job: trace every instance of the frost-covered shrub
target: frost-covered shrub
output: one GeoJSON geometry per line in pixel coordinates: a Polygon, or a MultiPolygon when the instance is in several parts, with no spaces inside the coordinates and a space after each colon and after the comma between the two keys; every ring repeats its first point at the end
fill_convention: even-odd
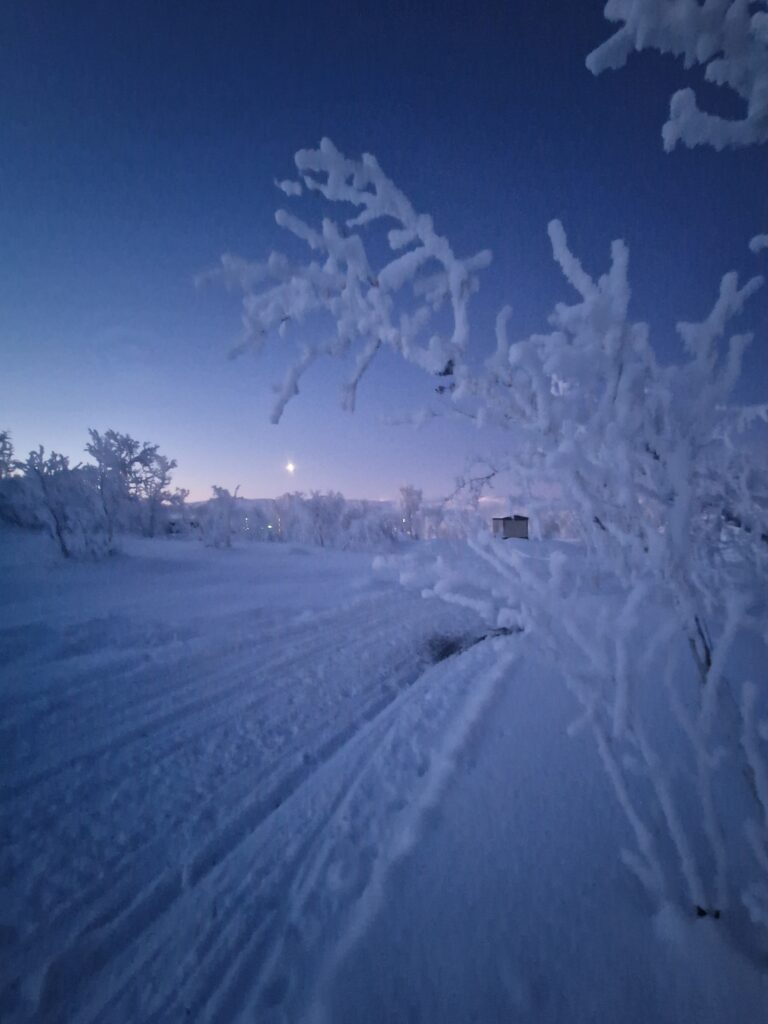
{"type": "Polygon", "coordinates": [[[12,475],[14,468],[14,450],[11,436],[9,431],[0,431],[0,480],[6,479],[12,475]]]}
{"type": "Polygon", "coordinates": [[[391,509],[378,503],[362,501],[347,503],[341,528],[342,546],[351,549],[372,549],[377,550],[394,546],[402,539],[402,534],[396,513],[391,509]]]}
{"type": "Polygon", "coordinates": [[[313,526],[305,498],[301,492],[292,492],[279,496],[274,502],[277,539],[296,543],[309,544],[313,543],[313,526]]]}
{"type": "Polygon", "coordinates": [[[417,539],[423,535],[423,525],[421,512],[423,500],[423,491],[412,485],[406,485],[400,488],[400,507],[403,531],[409,537],[417,539]]]}
{"type": "Polygon", "coordinates": [[[31,486],[27,478],[18,474],[0,479],[0,521],[6,523],[26,529],[43,529],[44,525],[35,511],[36,503],[33,499],[31,486]]]}
{"type": "Polygon", "coordinates": [[[170,492],[171,473],[178,463],[160,453],[158,445],[140,442],[129,436],[109,429],[102,434],[95,430],[89,429],[90,440],[84,449],[95,462],[91,468],[100,498],[110,537],[119,530],[139,531],[151,537],[166,530],[167,514],[179,504],[179,490],[175,495],[170,492]]]}
{"type": "Polygon", "coordinates": [[[235,529],[235,517],[238,486],[232,494],[228,489],[214,485],[212,488],[214,496],[198,509],[198,519],[203,540],[207,546],[219,548],[230,548],[235,529]]]}
{"type": "Polygon", "coordinates": [[[84,449],[94,462],[70,467],[68,458],[54,452],[47,457],[42,446],[23,462],[13,460],[13,449],[8,431],[0,433],[0,518],[25,528],[45,529],[55,538],[60,549],[67,557],[98,557],[111,549],[115,535],[121,531],[141,532],[150,537],[167,531],[169,520],[184,522],[184,505],[188,492],[182,489],[169,490],[171,474],[177,463],[159,453],[157,445],[142,444],[128,435],[109,430],[102,434],[90,429],[90,440],[84,449]]]}
{"type": "MultiPolygon", "coordinates": [[[[721,911],[733,896],[723,821],[722,782],[743,786],[741,734],[726,710],[734,700],[726,667],[745,630],[766,645],[763,596],[768,578],[765,510],[755,498],[760,467],[744,429],[768,416],[768,407],[734,409],[733,391],[751,335],[727,330],[763,281],[725,274],[713,310],[699,323],[679,323],[680,361],[667,367],[657,361],[646,324],[630,319],[629,253],[622,241],[613,242],[608,270],[599,279],[588,274],[570,249],[561,223],[548,225],[553,254],[576,300],[556,304],[545,330],[514,342],[509,337],[510,310],[504,307],[497,318],[495,352],[480,369],[466,358],[470,300],[490,253],[459,259],[428,216],[418,213],[371,156],[350,161],[327,140],[296,155],[298,179],[283,190],[299,199],[306,191],[354,213],[339,226],[326,214],[317,228],[282,210],[277,222],[308,244],[312,255],[304,264],[274,253],[261,265],[226,259],[221,272],[244,289],[244,345],[260,348],[273,331],[287,341],[292,327],[315,314],[327,329],[307,332],[277,402],[275,420],[297,390],[297,380],[317,354],[357,354],[344,401],[351,409],[358,381],[384,345],[440,378],[439,401],[459,409],[467,421],[513,431],[508,454],[484,479],[502,471],[513,478],[535,522],[566,524],[586,554],[576,569],[567,551],[557,548],[544,559],[531,559],[517,546],[480,533],[471,545],[486,571],[468,576],[444,560],[408,579],[434,595],[477,610],[496,630],[531,631],[560,668],[581,710],[577,728],[588,728],[633,831],[635,845],[623,858],[656,899],[672,898],[681,876],[687,901],[703,913],[721,911]],[[367,245],[366,227],[383,220],[392,256],[376,259],[378,244],[367,245]],[[663,841],[633,794],[638,779],[665,827],[663,841]],[[663,705],[677,741],[669,744],[657,714],[663,705]],[[306,346],[306,336],[328,337],[327,322],[335,326],[335,340],[306,346]],[[656,697],[648,703],[642,693],[649,685],[656,697]]],[[[285,519],[301,509],[284,502],[285,519]]]]}
{"type": "Polygon", "coordinates": [[[111,537],[118,529],[128,529],[138,521],[138,495],[131,487],[134,464],[140,445],[128,436],[109,430],[102,435],[97,430],[89,429],[90,440],[84,448],[94,461],[93,473],[103,510],[108,532],[111,537]]]}
{"type": "Polygon", "coordinates": [[[338,492],[287,493],[275,499],[245,499],[215,488],[216,494],[210,501],[193,505],[190,510],[207,543],[217,546],[228,546],[226,539],[242,538],[252,541],[294,543],[339,549],[380,550],[390,548],[405,538],[397,508],[385,502],[347,500],[338,492]]]}
{"type": "Polygon", "coordinates": [[[273,531],[271,524],[273,516],[268,510],[271,503],[264,500],[256,502],[242,499],[238,504],[235,514],[236,532],[253,541],[262,541],[270,539],[273,531]]]}
{"type": "Polygon", "coordinates": [[[171,505],[173,496],[170,490],[171,472],[177,465],[176,461],[160,454],[154,445],[151,457],[141,465],[139,476],[139,487],[142,530],[146,536],[153,537],[164,531],[167,512],[171,505]]]}
{"type": "Polygon", "coordinates": [[[339,493],[330,491],[326,494],[313,490],[306,501],[307,510],[312,532],[312,543],[321,546],[339,546],[339,539],[342,529],[345,504],[345,498],[339,493]]]}
{"type": "Polygon", "coordinates": [[[189,490],[184,488],[177,488],[169,496],[167,503],[162,507],[164,532],[175,535],[189,535],[193,529],[193,519],[186,504],[189,494],[189,490]]]}
{"type": "Polygon", "coordinates": [[[3,481],[0,490],[0,514],[7,520],[25,528],[44,529],[54,539],[64,557],[83,558],[99,558],[109,553],[111,539],[97,490],[89,473],[81,467],[70,468],[68,459],[54,451],[47,456],[42,447],[30,453],[26,461],[14,463],[21,475],[3,481]]]}
{"type": "Polygon", "coordinates": [[[277,537],[284,541],[343,549],[375,547],[392,542],[397,533],[395,513],[372,502],[348,502],[341,493],[313,491],[307,496],[300,492],[285,494],[274,501],[274,515],[277,537]]]}

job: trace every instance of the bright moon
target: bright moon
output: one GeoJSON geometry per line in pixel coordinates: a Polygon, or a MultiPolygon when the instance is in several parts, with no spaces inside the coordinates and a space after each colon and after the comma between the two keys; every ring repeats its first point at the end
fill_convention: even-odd
{"type": "Polygon", "coordinates": [[[295,470],[295,466],[292,462],[288,462],[285,467],[288,473],[293,474],[295,470]]]}

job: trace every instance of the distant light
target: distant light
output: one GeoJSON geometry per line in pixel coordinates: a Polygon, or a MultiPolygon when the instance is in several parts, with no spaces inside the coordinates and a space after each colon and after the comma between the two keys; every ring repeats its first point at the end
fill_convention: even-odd
{"type": "Polygon", "coordinates": [[[293,474],[295,470],[295,466],[292,462],[288,462],[285,467],[286,471],[291,474],[293,474]]]}
{"type": "Polygon", "coordinates": [[[406,519],[404,518],[403,517],[402,521],[405,525],[406,522],[406,519]]]}
{"type": "Polygon", "coordinates": [[[271,530],[272,528],[272,524],[268,524],[267,528],[271,530]]]}

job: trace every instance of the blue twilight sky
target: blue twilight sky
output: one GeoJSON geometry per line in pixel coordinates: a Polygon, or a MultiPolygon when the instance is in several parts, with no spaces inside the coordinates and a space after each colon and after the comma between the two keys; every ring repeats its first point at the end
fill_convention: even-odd
{"type": "MultiPolygon", "coordinates": [[[[0,427],[10,428],[20,454],[40,442],[79,459],[89,426],[116,429],[157,443],[180,464],[174,481],[203,498],[212,483],[241,488],[248,496],[273,496],[287,489],[337,488],[350,497],[392,497],[402,483],[414,482],[431,495],[446,493],[467,455],[491,449],[494,440],[443,422],[416,431],[381,423],[384,414],[416,408],[428,399],[434,382],[387,356],[364,381],[354,417],[338,409],[338,386],[345,368],[329,364],[315,367],[278,427],[270,425],[271,385],[282,373],[278,344],[262,360],[225,358],[240,329],[238,299],[214,288],[195,289],[192,278],[226,251],[257,259],[282,242],[272,212],[286,201],[271,183],[292,173],[292,153],[326,135],[351,156],[370,150],[420,209],[430,213],[461,255],[489,246],[496,256],[476,301],[474,345],[484,352],[497,306],[507,300],[514,306],[513,335],[542,328],[555,300],[572,298],[550,258],[545,224],[559,216],[588,270],[604,271],[611,238],[624,237],[631,247],[634,317],[650,321],[661,356],[673,357],[675,319],[696,319],[707,313],[724,270],[768,271],[746,248],[749,237],[768,228],[768,147],[717,154],[703,148],[664,154],[660,135],[671,91],[691,82],[677,62],[650,54],[636,55],[625,70],[593,78],[583,59],[611,31],[598,0],[559,0],[453,3],[224,2],[91,3],[28,0],[4,4],[0,17],[0,427]],[[298,465],[294,478],[282,468],[289,459],[298,465]]],[[[762,293],[743,322],[757,332],[741,395],[752,402],[768,396],[768,302],[762,293]]],[[[704,97],[728,109],[728,102],[710,89],[704,97]]]]}

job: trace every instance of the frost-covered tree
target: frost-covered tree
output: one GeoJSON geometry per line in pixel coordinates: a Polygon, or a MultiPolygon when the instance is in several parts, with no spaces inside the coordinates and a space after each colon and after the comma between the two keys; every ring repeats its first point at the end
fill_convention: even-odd
{"type": "Polygon", "coordinates": [[[160,453],[158,445],[138,441],[129,435],[110,430],[100,434],[97,430],[89,429],[90,440],[84,450],[94,459],[97,484],[110,536],[118,529],[140,529],[149,536],[153,536],[159,531],[163,508],[169,506],[172,498],[170,490],[171,474],[177,463],[160,453]]]}
{"type": "Polygon", "coordinates": [[[420,514],[423,500],[423,491],[409,484],[400,488],[400,506],[403,532],[409,536],[416,539],[421,536],[421,518],[420,514]]]}
{"type": "Polygon", "coordinates": [[[94,460],[96,485],[98,490],[107,526],[108,533],[111,539],[117,529],[127,527],[130,521],[132,500],[135,496],[131,494],[131,482],[136,458],[140,445],[128,436],[109,430],[102,434],[93,429],[89,429],[90,440],[85,447],[85,451],[94,460]]]}
{"type": "Polygon", "coordinates": [[[320,546],[340,546],[340,535],[345,505],[344,496],[337,492],[330,492],[323,494],[318,491],[312,491],[306,502],[309,518],[312,525],[312,542],[320,546]]]}
{"type": "Polygon", "coordinates": [[[651,49],[682,58],[687,68],[702,64],[706,81],[734,92],[745,105],[744,117],[738,119],[724,117],[701,110],[692,88],[681,89],[671,97],[669,118],[663,128],[664,147],[669,151],[680,141],[690,147],[703,144],[719,149],[768,141],[768,0],[608,0],[605,6],[605,18],[622,26],[587,57],[587,66],[594,74],[624,66],[632,51],[651,49]]]}
{"type": "Polygon", "coordinates": [[[183,511],[190,493],[188,488],[180,488],[176,487],[170,496],[169,503],[173,511],[183,511]]]}
{"type": "Polygon", "coordinates": [[[393,547],[401,537],[398,518],[390,508],[380,503],[362,501],[357,503],[348,502],[344,513],[341,532],[341,547],[382,550],[393,547]]]}
{"type": "Polygon", "coordinates": [[[189,490],[185,488],[175,488],[168,498],[168,502],[164,509],[166,531],[175,534],[188,534],[192,527],[187,506],[187,500],[189,496],[189,490]]]}
{"type": "Polygon", "coordinates": [[[157,446],[152,446],[151,456],[142,463],[139,475],[139,493],[142,499],[143,521],[143,529],[147,536],[154,537],[159,532],[163,519],[163,513],[170,505],[173,497],[170,487],[172,470],[177,466],[176,460],[168,458],[157,451],[157,446]]]}
{"type": "Polygon", "coordinates": [[[235,516],[239,484],[232,493],[226,488],[213,485],[213,496],[202,508],[200,514],[200,521],[203,539],[207,546],[219,548],[230,548],[235,529],[235,516]]]}
{"type": "Polygon", "coordinates": [[[436,539],[444,535],[446,528],[446,509],[442,503],[438,503],[422,507],[422,524],[423,538],[429,540],[436,539]]]}
{"type": "Polygon", "coordinates": [[[313,543],[314,529],[304,493],[299,492],[285,493],[276,499],[274,503],[276,521],[273,525],[278,538],[285,541],[309,544],[313,543]]]}
{"type": "Polygon", "coordinates": [[[252,541],[260,541],[267,540],[271,532],[268,528],[271,518],[268,511],[269,503],[262,500],[258,502],[244,502],[239,520],[239,529],[246,538],[252,541]]]}
{"type": "Polygon", "coordinates": [[[87,472],[80,466],[70,467],[68,458],[54,451],[47,455],[41,445],[37,450],[30,452],[27,460],[15,462],[15,467],[23,475],[23,485],[16,494],[17,508],[17,521],[20,525],[44,528],[56,542],[63,557],[103,557],[110,550],[110,539],[105,518],[98,494],[87,472]]]}
{"type": "Polygon", "coordinates": [[[261,507],[246,506],[238,522],[238,529],[252,539],[269,540],[342,549],[390,549],[402,535],[396,510],[387,503],[347,500],[341,493],[312,491],[307,495],[301,492],[287,493],[268,503],[260,503],[261,507]]]}
{"type": "Polygon", "coordinates": [[[742,285],[735,274],[725,274],[714,308],[698,323],[679,323],[680,361],[668,367],[657,362],[646,325],[629,317],[628,250],[622,241],[613,242],[608,270],[598,278],[588,274],[571,250],[560,222],[548,225],[552,252],[577,300],[556,304],[547,330],[513,342],[509,337],[510,310],[504,307],[497,318],[495,352],[479,370],[466,356],[470,300],[489,253],[461,260],[427,215],[419,214],[370,156],[350,161],[325,139],[318,150],[301,150],[295,157],[300,179],[283,190],[299,197],[306,191],[354,213],[338,225],[327,212],[318,228],[282,211],[277,222],[308,244],[312,256],[302,264],[274,254],[262,265],[226,260],[223,270],[244,288],[245,345],[262,346],[273,331],[288,341],[291,325],[314,318],[327,324],[312,335],[334,339],[300,347],[277,403],[276,418],[295,392],[298,378],[316,355],[357,353],[344,401],[351,408],[356,384],[384,345],[442,379],[438,400],[464,420],[514,431],[508,455],[483,476],[502,471],[513,476],[530,509],[568,516],[582,543],[587,564],[576,566],[556,551],[544,562],[521,558],[517,548],[480,535],[471,545],[486,567],[485,584],[450,567],[419,583],[437,596],[476,608],[495,629],[534,631],[582,708],[578,726],[588,728],[634,833],[635,845],[623,858],[656,899],[671,898],[679,871],[689,901],[703,913],[723,910],[730,898],[728,856],[715,796],[718,775],[732,771],[741,757],[738,729],[727,726],[730,695],[724,670],[738,635],[746,629],[765,642],[765,618],[758,612],[767,574],[764,509],[754,499],[755,459],[740,433],[767,410],[734,408],[733,391],[751,335],[728,330],[762,282],[757,276],[742,285]],[[649,677],[661,685],[673,723],[686,742],[692,774],[682,773],[638,694],[649,677]],[[632,795],[635,776],[644,778],[667,829],[660,841],[632,795]],[[691,841],[683,808],[693,798],[708,850],[703,857],[691,841]],[[379,246],[368,242],[367,228],[382,220],[392,255],[376,259],[379,246]],[[596,581],[612,600],[597,603],[585,581],[596,581]],[[728,749],[728,766],[721,766],[720,749],[728,749]]]}
{"type": "MultiPolygon", "coordinates": [[[[556,304],[544,331],[511,341],[509,307],[497,316],[495,353],[480,368],[467,358],[470,301],[490,253],[461,258],[386,175],[373,156],[350,160],[325,139],[318,148],[296,153],[297,176],[278,185],[297,204],[312,196],[325,213],[317,225],[281,209],[275,219],[311,250],[304,262],[274,252],[261,264],[226,256],[217,274],[242,289],[244,332],[237,350],[261,349],[272,333],[289,342],[292,327],[314,320],[317,330],[301,332],[302,341],[283,382],[272,418],[277,422],[303,374],[318,356],[355,357],[342,402],[353,409],[357,384],[386,346],[437,377],[442,413],[512,431],[508,455],[484,476],[511,475],[532,514],[567,522],[580,541],[579,556],[554,549],[546,559],[527,559],[514,543],[495,542],[487,533],[470,542],[478,565],[469,572],[441,563],[410,578],[434,596],[473,608],[498,630],[532,632],[560,670],[581,711],[571,731],[589,730],[631,829],[635,846],[622,851],[625,862],[656,900],[682,898],[700,914],[719,915],[740,894],[754,921],[768,927],[768,699],[763,680],[732,678],[733,653],[747,634],[768,662],[768,553],[764,474],[754,433],[768,420],[768,404],[741,409],[733,396],[751,333],[730,329],[763,280],[726,273],[713,306],[698,323],[679,323],[680,359],[668,366],[657,361],[647,325],[630,317],[629,253],[622,241],[613,242],[608,270],[597,278],[573,254],[558,220],[548,225],[552,252],[575,299],[556,304]],[[756,877],[738,894],[742,833],[725,827],[734,795],[744,785],[755,812],[746,832],[756,877]],[[384,229],[389,251],[383,251],[374,227],[384,229]]],[[[764,0],[609,0],[605,15],[623,25],[587,62],[594,73],[623,64],[632,49],[652,47],[704,65],[708,81],[733,89],[747,104],[744,118],[731,120],[702,112],[691,89],[674,95],[664,144],[746,145],[768,139],[768,17],[764,0]]],[[[757,235],[749,245],[755,253],[765,248],[767,235],[757,235]]]]}
{"type": "Polygon", "coordinates": [[[0,432],[0,480],[11,476],[14,470],[14,450],[10,432],[6,430],[0,432]]]}

